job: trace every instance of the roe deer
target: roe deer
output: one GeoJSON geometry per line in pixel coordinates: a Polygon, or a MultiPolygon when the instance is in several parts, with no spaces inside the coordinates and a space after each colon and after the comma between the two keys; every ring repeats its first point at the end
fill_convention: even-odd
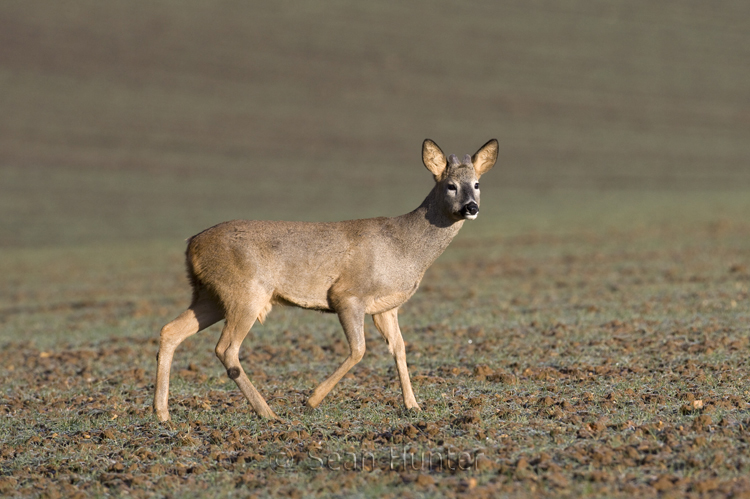
{"type": "Polygon", "coordinates": [[[417,209],[401,216],[322,223],[235,220],[216,225],[190,238],[185,259],[194,294],[190,307],[161,330],[154,407],[159,421],[169,420],[168,401],[170,369],[175,349],[186,338],[222,319],[226,320],[215,352],[256,413],[267,418],[277,417],[245,374],[239,360],[240,345],[257,319],[263,322],[274,304],[289,305],[337,314],[349,344],[350,354],[336,370],[314,390],[307,402],[308,407],[315,408],[349,370],[362,359],[365,352],[364,316],[370,314],[396,362],[404,403],[408,409],[420,410],[411,387],[397,314],[398,308],[414,294],[426,270],[446,248],[467,219],[477,218],[480,196],[478,179],[495,165],[498,153],[498,140],[490,140],[472,156],[466,155],[462,162],[453,154],[447,160],[438,145],[426,138],[422,150],[423,163],[434,176],[436,184],[417,209]]]}

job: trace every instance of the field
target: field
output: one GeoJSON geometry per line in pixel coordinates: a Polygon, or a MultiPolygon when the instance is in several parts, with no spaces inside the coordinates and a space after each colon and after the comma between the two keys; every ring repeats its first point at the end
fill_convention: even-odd
{"type": "Polygon", "coordinates": [[[750,497],[750,362],[750,130],[748,6],[743,1],[714,4],[607,2],[477,3],[470,12],[449,2],[308,3],[253,6],[232,2],[79,2],[47,4],[42,12],[19,0],[0,5],[0,478],[0,495],[11,497],[350,497],[750,497]],[[369,319],[366,356],[313,413],[303,410],[304,399],[348,354],[336,316],[280,307],[252,329],[241,350],[242,365],[282,421],[257,419],[213,353],[220,325],[189,338],[175,353],[168,424],[156,423],[151,407],[159,329],[188,305],[190,295],[183,263],[184,239],[212,224],[234,218],[329,220],[400,214],[417,207],[432,185],[418,152],[423,138],[432,137],[448,153],[471,153],[492,136],[501,140],[500,161],[482,181],[482,208],[425,276],[419,291],[399,312],[420,414],[404,412],[394,362],[369,319]]]}

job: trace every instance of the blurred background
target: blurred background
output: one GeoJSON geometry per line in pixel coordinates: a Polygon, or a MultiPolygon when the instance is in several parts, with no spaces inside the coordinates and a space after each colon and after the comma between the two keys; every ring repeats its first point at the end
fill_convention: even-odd
{"type": "Polygon", "coordinates": [[[639,222],[643,224],[742,216],[750,188],[750,3],[741,1],[508,1],[246,2],[227,0],[99,0],[47,1],[3,0],[0,11],[0,248],[86,244],[151,239],[181,240],[221,220],[236,218],[331,220],[401,214],[416,207],[431,187],[431,177],[421,164],[421,140],[432,137],[447,153],[470,154],[490,138],[499,138],[501,150],[497,167],[483,179],[483,215],[468,231],[518,232],[639,222]]]}

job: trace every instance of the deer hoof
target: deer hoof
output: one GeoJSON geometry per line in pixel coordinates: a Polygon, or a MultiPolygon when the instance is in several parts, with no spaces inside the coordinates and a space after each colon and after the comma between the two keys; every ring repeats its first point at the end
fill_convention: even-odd
{"type": "Polygon", "coordinates": [[[266,411],[258,412],[257,415],[265,419],[272,420],[280,420],[280,419],[270,408],[266,411]]]}
{"type": "Polygon", "coordinates": [[[321,401],[315,402],[312,397],[305,402],[305,413],[310,414],[314,413],[317,408],[320,404],[321,401]]]}

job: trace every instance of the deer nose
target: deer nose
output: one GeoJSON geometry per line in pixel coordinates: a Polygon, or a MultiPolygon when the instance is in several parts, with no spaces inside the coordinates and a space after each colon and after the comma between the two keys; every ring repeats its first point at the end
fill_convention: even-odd
{"type": "Polygon", "coordinates": [[[474,217],[478,214],[479,208],[476,202],[472,201],[467,204],[463,207],[461,211],[463,216],[466,217],[474,217]]]}

